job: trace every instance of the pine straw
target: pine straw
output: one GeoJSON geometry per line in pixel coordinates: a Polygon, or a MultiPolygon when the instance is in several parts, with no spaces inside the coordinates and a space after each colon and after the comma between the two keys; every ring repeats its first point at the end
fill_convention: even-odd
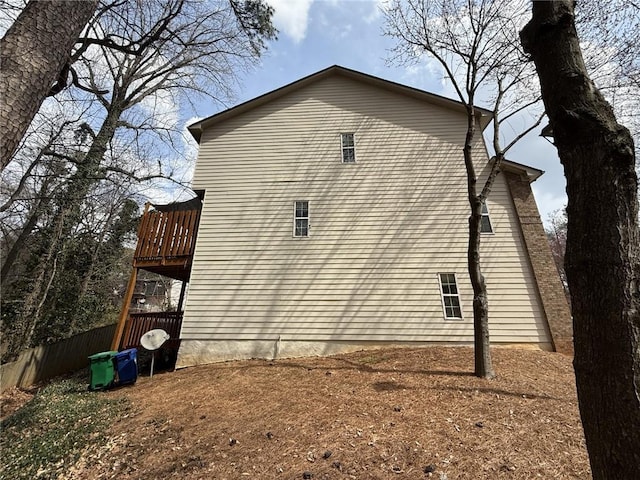
{"type": "Polygon", "coordinates": [[[137,385],[105,394],[111,396],[128,396],[135,411],[112,426],[109,447],[98,452],[88,448],[67,478],[179,479],[379,479],[396,478],[475,479],[590,478],[590,473],[578,411],[571,359],[563,355],[531,350],[493,349],[497,380],[487,381],[472,376],[473,354],[471,348],[437,347],[417,349],[385,349],[324,358],[232,362],[191,368],[139,379],[137,385]]]}
{"type": "Polygon", "coordinates": [[[38,388],[27,388],[11,387],[0,394],[0,420],[3,420],[12,415],[24,405],[33,398],[38,388]]]}

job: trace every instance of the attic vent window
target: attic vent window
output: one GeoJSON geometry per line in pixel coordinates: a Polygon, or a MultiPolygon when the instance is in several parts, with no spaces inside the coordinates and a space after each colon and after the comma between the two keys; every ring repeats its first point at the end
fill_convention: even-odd
{"type": "Polygon", "coordinates": [[[355,141],[353,133],[342,133],[341,136],[342,160],[343,163],[355,163],[355,141]]]}
{"type": "Polygon", "coordinates": [[[439,276],[441,290],[442,302],[445,315],[445,319],[462,319],[462,313],[459,295],[457,287],[456,277],[454,273],[441,273],[439,276]]]}
{"type": "Polygon", "coordinates": [[[294,237],[309,237],[309,201],[294,201],[294,237]]]}

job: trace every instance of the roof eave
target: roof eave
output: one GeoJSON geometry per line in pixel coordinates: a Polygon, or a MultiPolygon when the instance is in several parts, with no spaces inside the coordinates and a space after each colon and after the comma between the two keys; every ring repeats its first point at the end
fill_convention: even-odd
{"type": "Polygon", "coordinates": [[[529,183],[533,183],[535,181],[545,173],[544,171],[521,163],[515,162],[509,160],[503,159],[500,165],[500,171],[507,171],[525,176],[528,179],[529,183]]]}

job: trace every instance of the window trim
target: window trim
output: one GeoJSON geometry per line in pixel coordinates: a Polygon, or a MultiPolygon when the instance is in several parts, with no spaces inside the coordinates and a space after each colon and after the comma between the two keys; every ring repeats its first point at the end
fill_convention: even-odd
{"type": "Polygon", "coordinates": [[[292,233],[294,238],[308,238],[310,235],[310,204],[309,200],[295,200],[293,203],[293,229],[292,233]],[[297,226],[298,220],[306,220],[306,234],[304,235],[297,234],[297,226]],[[298,203],[306,203],[306,216],[298,216],[297,212],[298,210],[298,203]]]}
{"type": "Polygon", "coordinates": [[[340,132],[341,156],[341,163],[346,164],[352,164],[357,163],[356,152],[356,144],[355,133],[349,132],[340,132]],[[344,147],[344,135],[351,135],[353,143],[353,146],[349,147],[350,146],[344,147]],[[345,150],[349,149],[353,151],[353,161],[345,161],[345,150]]]}
{"type": "Polygon", "coordinates": [[[480,233],[483,235],[491,235],[495,234],[495,230],[491,221],[489,208],[486,200],[482,202],[481,218],[480,223],[480,233]],[[488,231],[482,231],[483,225],[483,219],[485,218],[487,219],[490,230],[488,231]]]}
{"type": "Polygon", "coordinates": [[[437,274],[440,293],[441,303],[443,310],[444,320],[464,320],[464,312],[462,306],[462,302],[460,296],[459,284],[455,272],[441,272],[437,274]],[[447,307],[445,301],[445,295],[448,297],[454,297],[458,299],[458,307],[460,311],[460,317],[448,316],[447,311],[447,307]],[[449,293],[445,294],[443,288],[442,275],[452,275],[455,283],[456,289],[456,294],[451,294],[449,293]]]}

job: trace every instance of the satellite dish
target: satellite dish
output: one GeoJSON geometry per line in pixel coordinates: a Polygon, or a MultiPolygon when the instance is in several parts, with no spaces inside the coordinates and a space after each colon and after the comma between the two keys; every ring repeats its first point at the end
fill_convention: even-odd
{"type": "Polygon", "coordinates": [[[152,356],[150,377],[151,379],[153,375],[155,356],[155,351],[161,347],[170,337],[168,333],[162,329],[155,329],[147,332],[142,336],[140,340],[140,344],[146,349],[152,352],[152,356]]]}
{"type": "Polygon", "coordinates": [[[153,351],[159,349],[171,336],[165,331],[161,329],[155,329],[147,332],[141,337],[140,342],[143,347],[149,351],[153,351]]]}

